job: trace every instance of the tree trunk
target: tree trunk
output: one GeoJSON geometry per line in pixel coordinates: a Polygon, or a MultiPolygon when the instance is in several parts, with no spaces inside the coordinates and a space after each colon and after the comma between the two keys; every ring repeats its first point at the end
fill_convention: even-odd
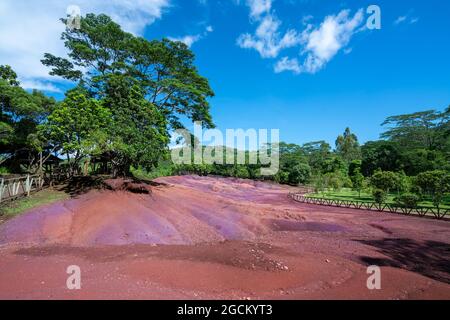
{"type": "Polygon", "coordinates": [[[125,177],[129,177],[131,176],[131,172],[130,169],[131,165],[129,161],[122,163],[115,163],[113,160],[112,165],[112,174],[114,178],[125,177]]]}

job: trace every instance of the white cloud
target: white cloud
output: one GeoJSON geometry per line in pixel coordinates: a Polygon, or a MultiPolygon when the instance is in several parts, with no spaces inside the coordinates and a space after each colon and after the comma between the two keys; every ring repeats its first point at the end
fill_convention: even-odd
{"type": "Polygon", "coordinates": [[[208,35],[208,33],[212,33],[214,31],[213,27],[209,25],[210,26],[207,26],[204,32],[200,34],[191,35],[187,35],[182,37],[169,37],[167,38],[173,41],[178,41],[183,43],[190,47],[196,42],[197,42],[202,39],[208,35]]]}
{"type": "Polygon", "coordinates": [[[364,15],[362,9],[358,10],[354,16],[350,16],[350,10],[342,10],[338,14],[327,16],[321,24],[317,27],[307,23],[314,17],[307,15],[302,19],[302,25],[306,28],[302,33],[294,29],[288,29],[284,34],[280,30],[282,23],[274,14],[271,9],[273,1],[255,1],[246,1],[250,9],[250,18],[256,20],[258,24],[255,34],[246,33],[239,36],[236,43],[242,48],[256,50],[262,58],[277,58],[282,51],[289,48],[298,47],[303,61],[301,64],[299,58],[290,58],[286,56],[277,62],[274,67],[274,72],[279,73],[285,71],[290,71],[297,74],[302,73],[315,73],[322,69],[340,50],[344,48],[345,54],[351,54],[351,49],[345,49],[349,42],[353,35],[364,30],[361,26],[363,23],[364,15]]]}
{"type": "Polygon", "coordinates": [[[281,50],[295,46],[300,43],[300,35],[293,29],[288,30],[282,37],[279,31],[282,22],[278,18],[268,13],[260,22],[254,35],[251,35],[247,33],[242,35],[238,38],[237,43],[241,48],[254,49],[264,58],[276,58],[281,50]]]}
{"type": "Polygon", "coordinates": [[[199,38],[202,36],[198,35],[185,35],[187,36],[179,37],[180,38],[169,37],[170,40],[174,41],[178,41],[183,43],[190,47],[196,42],[201,39],[199,38]]]}
{"type": "Polygon", "coordinates": [[[18,74],[23,83],[28,83],[30,88],[36,87],[52,89],[46,81],[50,79],[49,70],[39,62],[46,51],[61,56],[65,56],[66,51],[60,38],[65,26],[58,20],[66,15],[66,10],[69,5],[76,5],[80,7],[82,14],[91,13],[107,13],[127,31],[137,34],[141,34],[146,26],[151,24],[162,16],[163,10],[169,7],[169,0],[110,0],[106,2],[102,0],[42,0],[38,1],[20,0],[2,0],[0,4],[0,63],[11,65],[18,74]]]}
{"type": "Polygon", "coordinates": [[[318,28],[315,28],[310,25],[302,34],[303,44],[304,42],[303,54],[306,54],[306,58],[304,64],[304,71],[310,73],[315,73],[324,67],[339,51],[341,49],[348,45],[352,36],[363,21],[363,11],[359,10],[353,17],[349,16],[349,10],[344,10],[336,15],[327,17],[318,28]]]}
{"type": "Polygon", "coordinates": [[[353,48],[345,48],[344,50],[344,54],[348,55],[349,54],[353,51],[353,48]]]}
{"type": "Polygon", "coordinates": [[[272,0],[247,0],[246,3],[248,7],[249,5],[250,11],[250,16],[257,19],[262,15],[270,12],[272,5],[272,0]]]}
{"type": "Polygon", "coordinates": [[[405,16],[399,16],[394,22],[395,25],[397,25],[401,23],[406,21],[407,19],[407,17],[405,16]]]}
{"type": "Polygon", "coordinates": [[[42,91],[53,92],[58,93],[62,92],[60,89],[53,84],[49,82],[41,80],[25,79],[20,83],[22,88],[27,89],[34,89],[42,91]]]}
{"type": "Polygon", "coordinates": [[[293,58],[291,59],[287,57],[284,57],[278,61],[275,65],[274,70],[276,73],[280,73],[286,71],[290,71],[296,74],[298,74],[302,72],[301,67],[297,58],[293,58]]]}
{"type": "Polygon", "coordinates": [[[400,16],[396,19],[394,21],[394,25],[396,25],[396,26],[404,23],[413,24],[417,23],[419,20],[419,18],[417,17],[413,17],[411,16],[413,11],[411,9],[410,12],[405,15],[400,16]]]}

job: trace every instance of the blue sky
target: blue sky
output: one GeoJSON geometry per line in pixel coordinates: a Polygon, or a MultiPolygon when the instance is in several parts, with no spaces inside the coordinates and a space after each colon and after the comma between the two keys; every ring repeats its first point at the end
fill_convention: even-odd
{"type": "Polygon", "coordinates": [[[335,138],[348,126],[357,134],[362,142],[377,139],[382,130],[380,125],[387,116],[433,108],[442,109],[450,104],[450,3],[441,0],[339,1],[311,0],[140,0],[133,1],[64,0],[3,0],[0,4],[0,64],[10,64],[16,69],[25,87],[42,89],[58,97],[70,84],[48,76],[47,70],[38,62],[45,51],[63,55],[65,51],[58,36],[62,29],[56,18],[64,16],[68,4],[77,4],[83,12],[108,13],[127,30],[150,39],[168,37],[186,42],[196,54],[196,62],[202,75],[208,77],[217,96],[211,100],[213,118],[219,129],[236,128],[280,128],[281,139],[288,142],[301,143],[324,139],[334,145],[335,138]],[[381,30],[364,29],[368,16],[366,9],[371,3],[381,7],[381,30]]]}

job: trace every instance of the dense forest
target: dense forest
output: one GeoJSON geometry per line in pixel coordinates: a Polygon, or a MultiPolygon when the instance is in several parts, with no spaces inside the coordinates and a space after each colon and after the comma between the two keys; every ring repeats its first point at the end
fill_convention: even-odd
{"type": "MultiPolygon", "coordinates": [[[[201,121],[207,129],[215,127],[209,109],[209,98],[215,96],[206,78],[200,75],[194,64],[194,55],[185,44],[165,39],[150,41],[125,32],[107,16],[89,14],[81,20],[81,29],[66,30],[62,35],[68,58],[58,57],[46,52],[41,62],[50,68],[50,74],[76,83],[74,88],[67,91],[63,100],[58,101],[38,91],[29,92],[23,89],[14,70],[8,66],[0,66],[0,169],[2,174],[40,173],[50,175],[62,171],[67,178],[77,175],[98,174],[110,174],[114,176],[155,176],[191,173],[257,179],[269,179],[259,176],[260,165],[173,165],[169,159],[170,132],[183,127],[182,120],[201,121]]],[[[322,140],[299,145],[279,143],[280,171],[271,178],[278,183],[294,185],[305,184],[313,186],[317,190],[349,188],[359,191],[370,189],[376,201],[382,203],[390,192],[397,192],[399,201],[410,207],[416,205],[423,195],[431,196],[437,208],[450,191],[450,107],[442,111],[432,110],[390,117],[382,124],[384,131],[379,140],[360,144],[357,135],[348,128],[336,138],[335,147],[322,140]]]]}

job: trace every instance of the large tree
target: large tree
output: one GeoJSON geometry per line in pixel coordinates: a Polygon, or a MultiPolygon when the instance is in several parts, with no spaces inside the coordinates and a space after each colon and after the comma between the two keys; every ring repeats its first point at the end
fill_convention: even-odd
{"type": "Polygon", "coordinates": [[[337,137],[336,144],[336,150],[337,154],[341,156],[348,163],[352,161],[360,158],[360,148],[357,136],[351,132],[350,128],[346,128],[343,134],[337,137]]]}
{"type": "Polygon", "coordinates": [[[441,112],[434,110],[430,110],[408,114],[394,116],[387,118],[385,122],[381,125],[387,126],[387,130],[382,134],[382,138],[396,142],[401,146],[408,149],[413,149],[442,150],[445,146],[450,133],[449,120],[450,122],[450,109],[445,110],[447,111],[441,112]]]}
{"type": "Polygon", "coordinates": [[[0,162],[20,153],[26,156],[28,160],[29,167],[32,167],[36,162],[42,143],[38,138],[37,133],[37,127],[52,111],[56,105],[56,101],[35,90],[30,93],[21,88],[15,72],[8,66],[0,66],[0,152],[2,156],[0,162]]]}
{"type": "Polygon", "coordinates": [[[194,121],[203,121],[204,127],[213,127],[208,99],[214,95],[207,79],[201,76],[194,64],[194,55],[184,43],[171,41],[166,39],[149,41],[125,32],[106,15],[89,14],[81,19],[81,29],[68,29],[61,35],[68,50],[68,58],[57,57],[47,52],[42,62],[53,69],[49,73],[77,82],[82,86],[86,88],[95,96],[100,98],[105,97],[109,75],[122,75],[136,79],[147,101],[153,104],[168,120],[172,128],[178,128],[182,127],[180,116],[189,118],[194,121]]]}
{"type": "Polygon", "coordinates": [[[379,169],[385,171],[398,171],[404,169],[402,153],[397,143],[393,142],[380,140],[381,141],[372,141],[368,142],[361,147],[362,158],[361,169],[361,173],[367,177],[371,176],[375,171],[379,169]]]}
{"type": "Polygon", "coordinates": [[[164,151],[169,142],[169,135],[167,131],[167,120],[164,116],[152,103],[145,99],[143,91],[134,78],[113,75],[109,77],[108,82],[106,96],[102,101],[105,106],[111,111],[112,117],[112,121],[108,131],[109,139],[110,143],[107,147],[113,166],[113,173],[115,176],[122,175],[130,175],[130,166],[143,167],[147,169],[157,166],[158,162],[162,157],[162,151],[164,151]]]}
{"type": "Polygon", "coordinates": [[[169,141],[168,130],[183,128],[182,120],[202,121],[204,127],[213,127],[208,99],[214,95],[207,79],[201,76],[194,64],[194,55],[185,44],[164,39],[150,41],[125,32],[106,15],[89,14],[81,19],[81,29],[68,29],[61,35],[68,50],[68,58],[57,57],[47,52],[42,62],[52,68],[50,74],[74,81],[92,97],[102,101],[103,105],[109,109],[112,116],[112,124],[109,131],[111,143],[107,146],[116,175],[128,175],[130,165],[138,165],[148,167],[155,165],[163,154],[169,141]]]}

